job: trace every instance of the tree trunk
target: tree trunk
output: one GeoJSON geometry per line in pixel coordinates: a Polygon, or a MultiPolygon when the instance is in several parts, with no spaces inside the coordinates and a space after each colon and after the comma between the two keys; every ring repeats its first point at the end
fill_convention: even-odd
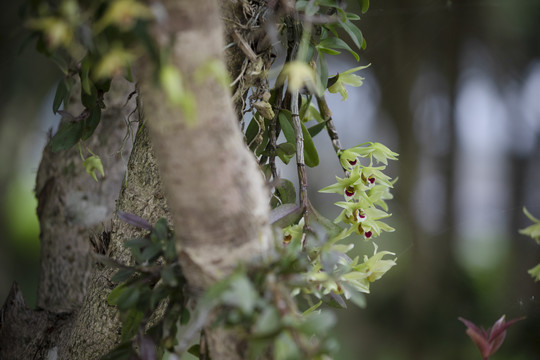
{"type": "MultiPolygon", "coordinates": [[[[82,170],[77,149],[50,155],[46,150],[40,169],[36,189],[39,200],[39,215],[42,228],[42,268],[38,303],[42,310],[29,310],[15,284],[2,310],[0,321],[0,359],[99,359],[119,342],[120,324],[116,308],[109,306],[106,299],[114,285],[110,280],[114,270],[97,265],[90,255],[89,232],[102,234],[103,222],[110,225],[102,236],[94,236],[98,251],[106,251],[107,255],[120,262],[129,263],[131,259],[121,242],[141,235],[139,230],[112,217],[114,200],[121,189],[115,209],[139,215],[152,223],[161,217],[169,217],[167,203],[171,206],[172,219],[177,235],[177,250],[192,293],[196,296],[214,282],[231,272],[239,262],[263,255],[270,238],[268,192],[255,159],[245,145],[232,104],[230,92],[211,75],[198,82],[192,75],[203,65],[213,61],[223,62],[224,34],[218,2],[211,0],[163,1],[169,16],[167,22],[155,24],[155,34],[160,41],[175,36],[171,62],[181,71],[186,89],[194,96],[197,112],[196,125],[188,125],[181,111],[166,104],[164,93],[151,82],[153,68],[142,61],[138,71],[143,109],[159,164],[159,171],[144,126],[138,133],[128,166],[127,176],[123,182],[123,166],[108,160],[105,154],[114,154],[120,147],[125,132],[114,130],[134,109],[121,105],[126,101],[128,92],[117,93],[105,103],[110,107],[103,115],[99,130],[91,139],[90,148],[101,155],[108,176],[96,185],[82,170]],[[163,177],[167,201],[162,190],[159,172],[163,177]],[[110,238],[108,247],[101,240],[110,238]]],[[[212,359],[240,359],[245,344],[236,334],[208,329],[207,336],[212,359]]],[[[221,1],[225,14],[237,13],[244,3],[237,1],[221,1]]],[[[238,50],[230,50],[227,59],[230,70],[238,67],[238,50]]]]}
{"type": "MultiPolygon", "coordinates": [[[[117,80],[104,100],[108,107],[102,112],[102,120],[91,139],[86,142],[87,146],[100,155],[107,175],[97,183],[85,171],[77,148],[53,154],[49,147],[45,147],[36,182],[36,192],[38,199],[38,215],[41,227],[41,269],[38,291],[38,310],[33,311],[28,308],[16,284],[12,288],[11,292],[2,309],[0,320],[0,359],[43,359],[58,353],[72,328],[78,310],[87,299],[93,271],[95,271],[94,262],[91,257],[91,240],[99,245],[104,234],[110,233],[116,198],[125,174],[125,158],[131,150],[131,139],[124,139],[128,130],[126,121],[135,108],[134,100],[126,102],[133,86],[125,81],[117,80]]],[[[82,109],[81,105],[72,99],[67,109],[70,113],[75,114],[82,109]]],[[[90,322],[101,321],[100,316],[90,322]]]]}
{"type": "Polygon", "coordinates": [[[268,192],[254,157],[245,145],[232,105],[229,91],[210,72],[202,82],[193,75],[203,66],[214,61],[223,61],[223,30],[218,3],[212,0],[163,1],[171,21],[157,24],[154,29],[157,38],[167,42],[172,36],[175,40],[172,52],[172,62],[181,72],[186,90],[193,95],[197,113],[196,124],[189,125],[182,111],[164,101],[166,95],[152,83],[152,67],[142,65],[140,83],[144,115],[147,120],[171,210],[174,224],[179,234],[178,248],[190,286],[203,289],[232,270],[240,260],[250,259],[265,250],[269,235],[268,212],[268,192]]]}
{"type": "MultiPolygon", "coordinates": [[[[177,248],[183,270],[192,294],[198,294],[217,280],[230,273],[239,263],[262,255],[268,246],[270,230],[268,220],[269,211],[268,200],[269,194],[255,159],[245,145],[232,104],[230,93],[210,72],[203,81],[196,79],[193,75],[206,64],[217,61],[223,62],[224,34],[218,3],[212,0],[163,2],[171,21],[157,24],[154,29],[157,38],[165,43],[171,38],[175,39],[171,61],[181,72],[187,90],[193,97],[197,115],[195,124],[189,124],[184,113],[163,101],[165,94],[154,86],[152,80],[152,68],[143,64],[140,70],[140,87],[143,100],[143,111],[149,127],[177,234],[177,248]]],[[[211,357],[215,359],[242,359],[243,340],[235,335],[209,329],[207,333],[211,357]]]]}

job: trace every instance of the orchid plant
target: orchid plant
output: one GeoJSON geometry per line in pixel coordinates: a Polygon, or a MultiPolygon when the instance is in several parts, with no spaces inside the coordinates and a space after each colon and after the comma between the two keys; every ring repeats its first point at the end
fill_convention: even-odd
{"type": "MultiPolygon", "coordinates": [[[[134,214],[123,216],[124,221],[150,231],[144,239],[133,239],[125,242],[137,266],[113,263],[119,270],[112,281],[119,284],[107,299],[120,310],[124,326],[120,353],[113,353],[112,359],[137,352],[133,339],[137,340],[140,348],[149,342],[144,324],[162,300],[167,297],[174,312],[173,322],[164,321],[162,332],[176,334],[177,321],[187,326],[186,333],[199,334],[210,313],[220,308],[220,325],[250,328],[260,354],[270,345],[276,359],[328,359],[333,349],[326,330],[334,323],[332,315],[318,307],[324,303],[346,309],[348,301],[360,306],[365,306],[364,294],[369,293],[371,285],[396,265],[396,254],[390,251],[380,251],[374,239],[394,229],[384,221],[390,217],[387,201],[392,199],[391,190],[395,182],[385,173],[389,160],[397,160],[398,154],[378,142],[369,142],[347,149],[342,147],[325,96],[338,93],[343,101],[348,99],[348,87],[360,87],[365,79],[358,74],[370,65],[360,65],[336,74],[329,74],[326,57],[348,51],[358,63],[360,57],[357,52],[367,48],[366,40],[354,21],[360,20],[360,14],[345,11],[346,2],[338,0],[253,1],[240,0],[242,11],[251,21],[245,24],[230,20],[234,41],[226,46],[238,48],[246,55],[240,74],[232,83],[222,61],[203,64],[193,75],[193,81],[203,81],[208,75],[218,79],[220,85],[232,90],[232,101],[239,106],[239,126],[244,132],[246,145],[252,150],[272,191],[269,203],[272,208],[271,218],[276,233],[275,246],[263,262],[240,264],[234,273],[207,291],[194,311],[194,320],[189,322],[178,286],[183,280],[174,250],[172,229],[162,220],[152,226],[134,214]],[[319,165],[319,157],[313,138],[325,129],[346,176],[319,191],[344,197],[335,203],[342,211],[333,222],[319,214],[309,200],[306,168],[319,165]],[[294,155],[298,172],[298,202],[295,185],[279,176],[276,164],[277,158],[287,165],[294,155]],[[348,255],[358,242],[354,234],[373,243],[374,254],[348,255]],[[265,29],[274,46],[259,47],[252,37],[265,29]],[[286,61],[274,64],[276,51],[282,51],[286,61]],[[271,73],[278,74],[272,87],[271,73]],[[278,144],[281,132],[286,140],[278,144]],[[307,302],[309,309],[301,309],[307,302]]],[[[105,108],[104,97],[115,77],[123,76],[132,82],[131,65],[141,56],[147,53],[154,66],[154,78],[166,95],[163,100],[180,109],[190,126],[197,126],[197,108],[185,82],[188,77],[170,62],[171,47],[155,40],[150,24],[162,17],[159,2],[149,4],[136,0],[100,0],[90,5],[80,0],[60,0],[58,6],[34,8],[27,25],[38,38],[38,48],[57,62],[64,75],[58,86],[52,109],[68,118],[49,142],[53,151],[61,151],[77,145],[92,155],[81,158],[86,171],[95,181],[105,173],[99,156],[91,151],[84,142],[91,136],[101,120],[101,110],[105,108]],[[80,99],[85,109],[77,116],[59,108],[68,104],[76,78],[81,84],[80,99]]],[[[155,335],[152,341],[162,349],[181,355],[187,348],[189,337],[178,340],[155,335]]],[[[205,359],[204,347],[189,352],[205,359]]],[[[368,10],[370,0],[362,0],[361,15],[368,10]]]]}

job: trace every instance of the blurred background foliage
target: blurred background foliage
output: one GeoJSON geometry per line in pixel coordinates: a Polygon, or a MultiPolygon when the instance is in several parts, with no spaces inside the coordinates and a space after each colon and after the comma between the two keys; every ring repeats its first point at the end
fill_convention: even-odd
{"type": "MultiPolygon", "coordinates": [[[[390,207],[393,217],[388,222],[398,230],[378,240],[380,249],[397,252],[399,265],[374,285],[365,310],[352,309],[338,313],[342,320],[336,333],[342,344],[342,359],[476,359],[480,357],[457,317],[461,316],[488,327],[504,313],[509,318],[528,316],[509,330],[506,342],[493,358],[500,360],[538,359],[540,355],[540,287],[526,272],[540,261],[540,247],[516,231],[530,224],[521,211],[525,205],[535,217],[540,215],[540,0],[372,0],[370,9],[358,24],[369,43],[359,62],[373,64],[362,74],[366,79],[362,88],[349,88],[349,101],[342,103],[339,94],[328,97],[344,147],[350,147],[366,141],[379,141],[400,153],[400,161],[391,164],[392,175],[400,177],[390,207]]],[[[0,297],[3,301],[13,281],[18,281],[29,304],[34,306],[39,268],[39,228],[35,214],[34,179],[49,129],[57,126],[58,119],[53,116],[51,106],[56,84],[61,75],[52,63],[29,46],[19,51],[27,36],[18,17],[21,1],[2,2],[0,38],[0,297]]],[[[339,198],[315,191],[332,183],[341,172],[329,141],[323,134],[316,137],[322,164],[308,173],[313,204],[328,216],[335,216],[340,211],[331,204],[339,198]]],[[[351,56],[345,54],[330,64],[330,74],[356,66],[351,56]]],[[[371,243],[361,244],[360,253],[372,253],[371,243]]],[[[294,169],[282,169],[283,176],[294,180],[294,169]]],[[[357,0],[350,0],[349,9],[358,7],[357,0]]]]}

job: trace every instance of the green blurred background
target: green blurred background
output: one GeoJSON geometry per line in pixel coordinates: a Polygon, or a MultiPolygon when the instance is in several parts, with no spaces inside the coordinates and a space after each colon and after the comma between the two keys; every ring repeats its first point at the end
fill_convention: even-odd
{"type": "MultiPolygon", "coordinates": [[[[366,79],[363,87],[349,90],[349,101],[342,103],[338,94],[328,97],[344,147],[350,147],[366,141],[381,141],[400,154],[400,161],[391,164],[390,171],[399,178],[390,207],[394,217],[388,222],[398,230],[378,240],[380,249],[394,251],[398,256],[398,265],[372,287],[367,309],[337,312],[342,321],[336,333],[343,345],[342,359],[480,359],[457,316],[461,316],[488,327],[504,313],[508,318],[528,316],[509,330],[507,341],[493,360],[517,360],[540,359],[540,285],[531,279],[526,270],[540,262],[540,246],[517,233],[529,223],[522,213],[523,205],[540,218],[540,0],[372,0],[370,9],[358,24],[367,39],[368,47],[362,55],[361,64],[373,64],[362,74],[366,79]]],[[[0,299],[4,299],[13,281],[19,282],[28,303],[34,306],[39,267],[39,228],[35,213],[34,180],[48,129],[57,125],[50,106],[60,73],[53,64],[28,45],[21,54],[20,49],[26,37],[18,17],[19,2],[2,2],[0,41],[0,248],[0,299]]],[[[316,139],[323,165],[308,173],[314,204],[330,217],[339,212],[331,203],[339,199],[315,191],[330,184],[341,171],[328,139],[320,134],[316,139]]],[[[352,57],[344,54],[330,63],[331,74],[354,66],[352,57]]],[[[359,253],[372,253],[371,244],[361,244],[359,253]]],[[[283,169],[283,176],[294,179],[294,170],[283,169]]],[[[350,9],[358,7],[357,0],[350,0],[350,9]]]]}

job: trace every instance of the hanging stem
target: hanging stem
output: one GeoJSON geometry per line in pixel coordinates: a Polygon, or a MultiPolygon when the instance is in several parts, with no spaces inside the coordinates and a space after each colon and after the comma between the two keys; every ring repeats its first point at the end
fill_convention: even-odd
{"type": "Polygon", "coordinates": [[[270,130],[269,134],[270,140],[267,149],[271,150],[270,151],[269,162],[273,180],[277,181],[278,178],[276,166],[275,162],[277,145],[277,137],[280,131],[278,118],[279,114],[279,109],[281,109],[283,97],[282,94],[283,90],[283,86],[276,87],[275,100],[273,106],[275,110],[275,116],[270,121],[270,130]]]}
{"type": "Polygon", "coordinates": [[[316,96],[318,107],[321,115],[323,119],[326,123],[326,128],[332,143],[333,147],[335,151],[338,156],[343,150],[341,143],[339,139],[337,131],[333,122],[331,110],[329,108],[323,93],[321,96],[316,96]]]}
{"type": "Polygon", "coordinates": [[[297,89],[291,93],[291,116],[295,133],[296,147],[296,157],[299,185],[299,192],[300,206],[303,210],[305,215],[307,209],[307,178],[304,157],[304,142],[301,124],[299,114],[298,100],[299,94],[297,89]]]}

